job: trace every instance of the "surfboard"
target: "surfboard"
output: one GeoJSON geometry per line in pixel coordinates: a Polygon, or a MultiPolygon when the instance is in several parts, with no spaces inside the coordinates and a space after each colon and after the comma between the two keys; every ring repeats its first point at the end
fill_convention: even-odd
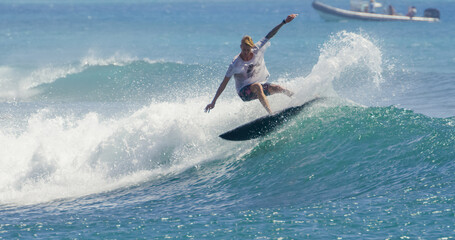
{"type": "Polygon", "coordinates": [[[236,128],[224,133],[218,136],[223,139],[233,141],[242,141],[254,139],[266,135],[274,130],[279,126],[283,124],[289,119],[295,116],[299,113],[304,109],[319,101],[324,99],[319,97],[313,99],[298,106],[292,107],[287,108],[275,114],[262,117],[240,126],[236,128]]]}

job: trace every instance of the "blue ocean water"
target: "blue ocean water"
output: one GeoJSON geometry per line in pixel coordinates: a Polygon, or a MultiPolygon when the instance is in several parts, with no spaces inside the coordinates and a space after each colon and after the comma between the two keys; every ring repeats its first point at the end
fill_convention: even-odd
{"type": "MultiPolygon", "coordinates": [[[[311,1],[233,0],[97,1],[5,0],[0,2],[0,169],[0,239],[336,239],[447,239],[455,237],[455,44],[455,0],[445,0],[389,2],[401,13],[414,4],[420,16],[425,8],[433,7],[441,10],[441,23],[363,22],[358,21],[324,22],[311,7],[311,1]],[[221,140],[218,135],[241,124],[266,114],[258,101],[244,103],[237,97],[231,81],[210,114],[202,110],[212,99],[233,57],[238,54],[241,36],[247,34],[258,40],[290,13],[300,14],[292,23],[285,25],[273,39],[264,57],[273,82],[288,87],[296,93],[293,99],[277,95],[268,98],[274,110],[303,102],[315,96],[324,96],[328,99],[306,110],[277,131],[263,138],[246,142],[230,142],[221,140]]],[[[349,9],[348,1],[328,0],[323,3],[349,9]]]]}

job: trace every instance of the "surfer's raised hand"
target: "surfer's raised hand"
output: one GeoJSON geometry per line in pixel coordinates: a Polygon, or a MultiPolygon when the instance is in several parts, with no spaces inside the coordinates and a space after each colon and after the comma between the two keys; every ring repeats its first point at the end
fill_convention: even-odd
{"type": "Polygon", "coordinates": [[[285,20],[285,23],[287,23],[291,22],[294,18],[298,16],[298,14],[290,14],[290,16],[289,14],[285,20]]]}
{"type": "Polygon", "coordinates": [[[282,20],[282,22],[273,28],[266,36],[267,39],[271,39],[278,31],[281,27],[290,22],[296,17],[299,15],[297,14],[291,14],[287,16],[286,19],[282,20]]]}

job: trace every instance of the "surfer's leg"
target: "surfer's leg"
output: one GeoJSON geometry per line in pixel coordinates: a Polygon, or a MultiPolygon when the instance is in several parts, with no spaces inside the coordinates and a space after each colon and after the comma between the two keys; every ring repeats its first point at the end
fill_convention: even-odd
{"type": "Polygon", "coordinates": [[[273,114],[272,113],[270,106],[266,97],[263,91],[263,88],[261,84],[259,83],[253,83],[250,87],[251,91],[255,94],[263,106],[269,114],[273,114]]]}
{"type": "Polygon", "coordinates": [[[282,93],[288,96],[289,97],[293,96],[294,93],[291,91],[278,85],[274,84],[269,84],[268,90],[271,95],[277,93],[282,93]]]}

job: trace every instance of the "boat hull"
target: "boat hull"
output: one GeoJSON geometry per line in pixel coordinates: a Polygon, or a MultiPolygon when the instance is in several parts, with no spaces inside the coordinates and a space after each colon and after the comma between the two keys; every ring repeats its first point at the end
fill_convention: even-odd
{"type": "Polygon", "coordinates": [[[374,13],[360,12],[353,11],[337,8],[321,3],[317,1],[313,1],[312,5],[315,10],[317,10],[321,17],[327,21],[355,20],[374,21],[406,21],[429,22],[438,22],[439,20],[438,18],[422,17],[412,17],[397,15],[378,14],[374,13]]]}

